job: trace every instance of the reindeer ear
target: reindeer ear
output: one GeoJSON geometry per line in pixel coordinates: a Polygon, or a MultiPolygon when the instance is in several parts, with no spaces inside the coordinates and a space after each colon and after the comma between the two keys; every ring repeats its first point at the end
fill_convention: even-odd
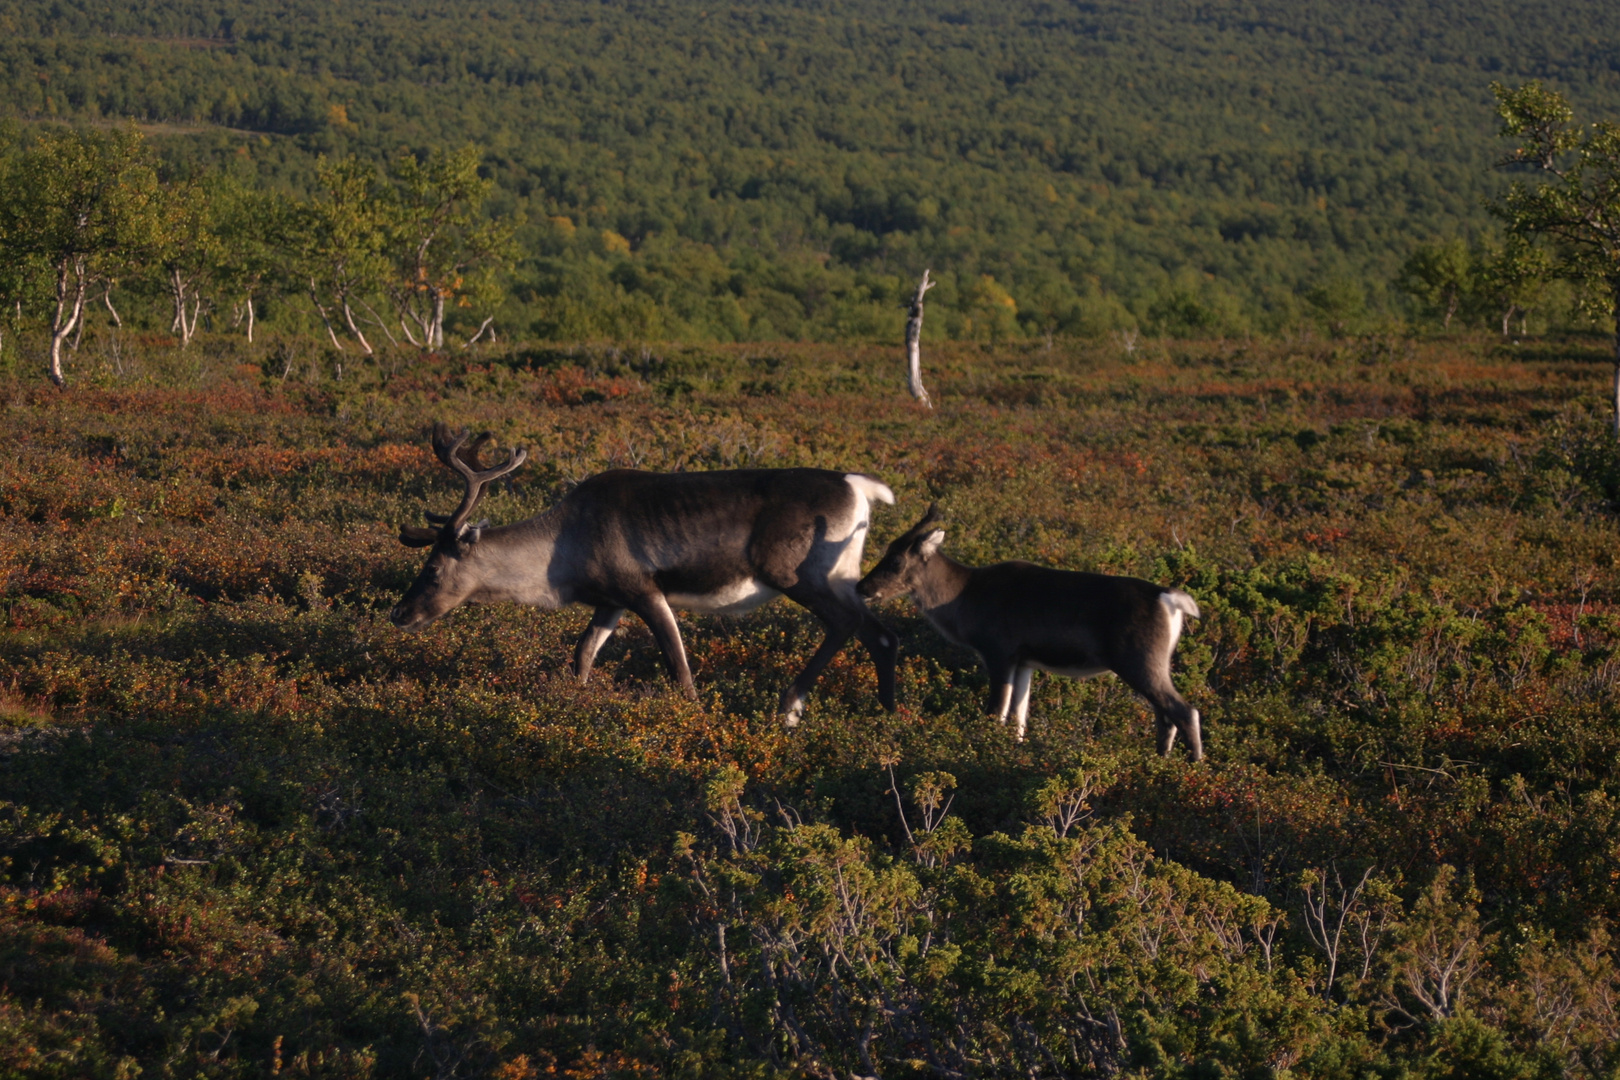
{"type": "Polygon", "coordinates": [[[424,547],[432,545],[437,541],[439,534],[437,529],[414,526],[403,526],[400,532],[399,539],[402,544],[409,547],[424,547]]]}
{"type": "Polygon", "coordinates": [[[934,529],[920,540],[917,547],[918,554],[925,561],[931,558],[939,549],[945,537],[945,532],[941,529],[934,529]]]}

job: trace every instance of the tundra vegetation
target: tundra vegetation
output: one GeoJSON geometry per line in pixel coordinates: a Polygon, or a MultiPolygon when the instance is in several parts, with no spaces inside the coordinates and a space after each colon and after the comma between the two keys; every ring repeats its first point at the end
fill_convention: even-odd
{"type": "Polygon", "coordinates": [[[1610,938],[1620,917],[1616,550],[1620,473],[1609,437],[1604,336],[1294,339],[935,347],[927,411],[905,396],[894,346],[489,346],[429,356],[384,346],[337,377],[315,339],[199,333],[189,348],[87,333],[68,393],[13,362],[0,379],[8,447],[0,471],[0,1073],[16,1076],[987,1076],[1612,1077],[1620,1063],[1620,983],[1610,938]],[[432,419],[491,430],[532,457],[482,508],[494,522],[520,519],[606,467],[809,466],[869,470],[894,486],[900,505],[875,511],[874,538],[888,540],[937,499],[952,520],[952,550],[975,564],[1009,557],[1144,577],[1188,590],[1204,613],[1179,646],[1177,684],[1205,716],[1206,761],[1152,755],[1150,710],[1118,680],[1038,679],[1026,742],[983,717],[986,676],[901,603],[879,611],[902,635],[899,712],[882,712],[859,649],[834,660],[795,731],[774,720],[775,696],[821,635],[811,616],[780,602],[743,618],[683,618],[700,698],[672,692],[645,627],[628,619],[583,688],[567,672],[588,609],[470,608],[415,636],[386,619],[421,560],[395,534],[455,495],[427,440],[432,419]]]}

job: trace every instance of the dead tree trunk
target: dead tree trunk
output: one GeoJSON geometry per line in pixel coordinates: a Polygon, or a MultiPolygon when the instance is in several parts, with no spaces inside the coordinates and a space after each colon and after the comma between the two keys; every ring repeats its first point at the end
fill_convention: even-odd
{"type": "Polygon", "coordinates": [[[920,371],[920,337],[924,313],[924,300],[926,292],[936,284],[930,280],[930,271],[926,269],[911,303],[905,333],[905,341],[908,366],[909,390],[914,399],[927,408],[933,407],[930,398],[922,383],[920,371]]]}

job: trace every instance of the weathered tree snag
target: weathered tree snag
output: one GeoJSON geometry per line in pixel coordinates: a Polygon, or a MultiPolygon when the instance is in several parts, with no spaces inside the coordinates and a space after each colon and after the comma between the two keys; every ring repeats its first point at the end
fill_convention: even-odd
{"type": "Polygon", "coordinates": [[[925,407],[932,408],[931,400],[922,382],[920,372],[920,336],[923,319],[925,293],[937,283],[930,281],[930,271],[926,268],[911,304],[905,332],[905,340],[908,365],[909,388],[911,395],[925,407]]]}

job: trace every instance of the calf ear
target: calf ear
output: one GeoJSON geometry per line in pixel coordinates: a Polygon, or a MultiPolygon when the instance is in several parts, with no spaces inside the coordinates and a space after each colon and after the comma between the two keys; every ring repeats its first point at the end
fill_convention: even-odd
{"type": "Polygon", "coordinates": [[[429,546],[437,541],[439,534],[437,529],[414,526],[403,526],[400,532],[399,539],[402,544],[408,547],[422,547],[429,546]]]}
{"type": "Polygon", "coordinates": [[[918,554],[925,561],[931,558],[939,549],[945,537],[945,532],[941,529],[934,529],[920,540],[917,547],[918,554]]]}

